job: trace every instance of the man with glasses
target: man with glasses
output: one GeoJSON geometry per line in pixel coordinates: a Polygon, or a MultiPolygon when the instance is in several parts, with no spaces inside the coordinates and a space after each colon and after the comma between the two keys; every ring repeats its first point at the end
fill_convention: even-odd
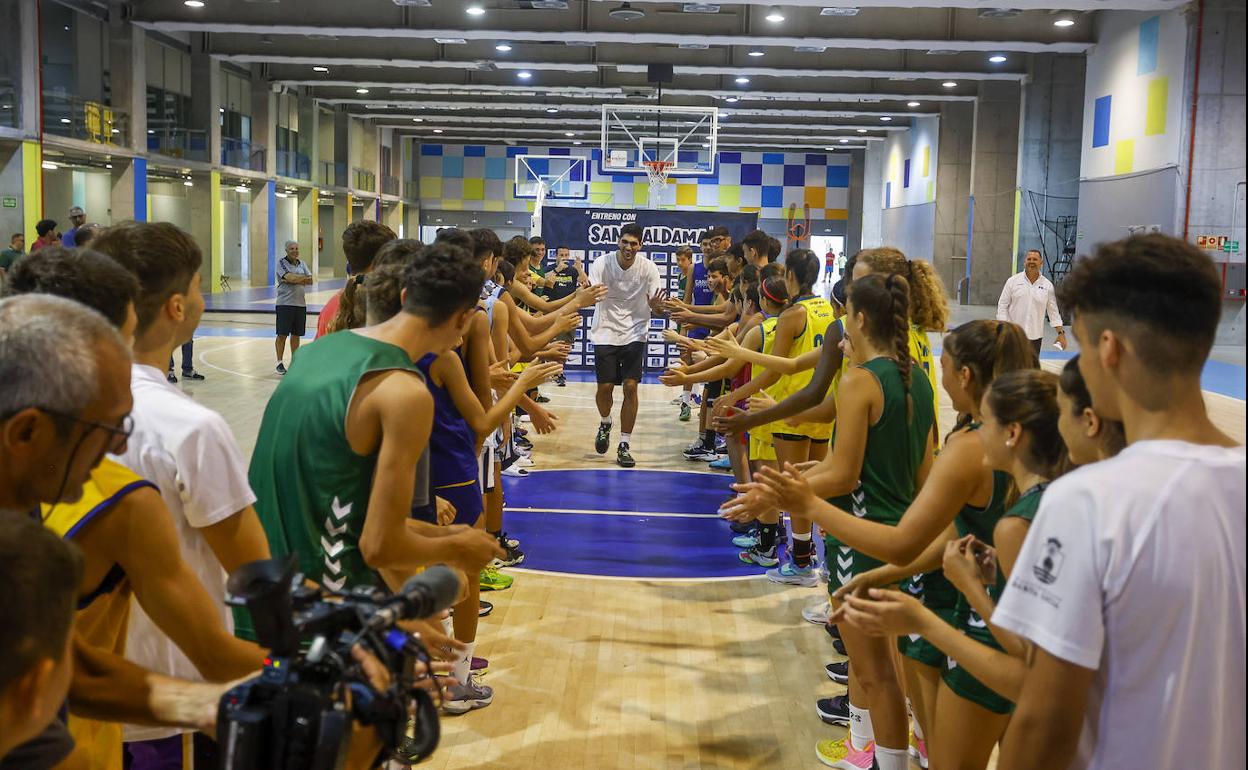
{"type": "Polygon", "coordinates": [[[589,278],[592,286],[606,286],[606,295],[595,307],[589,338],[594,345],[595,367],[597,384],[596,401],[601,420],[595,442],[597,454],[605,454],[610,444],[614,387],[621,384],[624,392],[621,414],[621,431],[616,460],[621,467],[630,468],[636,464],[630,452],[631,434],[638,412],[638,385],[642,375],[650,317],[663,315],[666,296],[658,269],[649,258],[640,254],[644,229],[634,223],[621,227],[617,251],[598,257],[590,267],[589,278]]]}
{"type": "Polygon", "coordinates": [[[76,241],[76,237],[80,228],[84,227],[86,220],[86,216],[84,210],[78,206],[74,206],[69,209],[68,215],[72,225],[73,226],[61,235],[61,245],[67,248],[74,248],[79,245],[76,241]]]}

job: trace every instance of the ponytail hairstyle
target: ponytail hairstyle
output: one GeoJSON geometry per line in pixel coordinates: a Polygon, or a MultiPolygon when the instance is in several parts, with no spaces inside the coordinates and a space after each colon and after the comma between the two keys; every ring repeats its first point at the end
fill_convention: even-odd
{"type": "Polygon", "coordinates": [[[990,320],[976,320],[961,325],[945,337],[943,342],[944,348],[950,355],[956,370],[966,366],[972,373],[973,381],[969,395],[977,404],[981,401],[990,384],[998,377],[1012,371],[1038,369],[1038,362],[1034,350],[1021,327],[1009,322],[990,320]]]}
{"type": "Polygon", "coordinates": [[[863,279],[852,283],[848,293],[848,300],[853,306],[854,311],[864,313],[864,331],[872,342],[882,347],[887,343],[893,347],[895,361],[907,396],[907,413],[912,415],[912,405],[910,393],[912,369],[913,365],[909,348],[909,285],[903,277],[896,275],[885,276],[873,274],[863,279]]]}
{"type": "Polygon", "coordinates": [[[820,273],[821,263],[818,257],[810,249],[794,249],[788,253],[785,259],[785,267],[787,272],[792,274],[798,285],[797,296],[803,296],[811,293],[820,273]]]}
{"type": "MultiPolygon", "coordinates": [[[[1096,413],[1085,381],[1078,367],[1079,354],[1066,362],[1059,378],[1059,386],[1063,394],[1071,400],[1074,415],[1078,417],[1089,409],[1096,413]]],[[[1122,422],[1098,416],[1101,427],[1098,437],[1106,456],[1115,456],[1126,448],[1125,430],[1122,422]]]]}
{"type": "MultiPolygon", "coordinates": [[[[759,284],[759,294],[770,302],[778,305],[782,308],[787,306],[790,298],[787,283],[783,276],[773,274],[763,279],[759,284]]],[[[761,308],[761,301],[758,306],[761,308]]]]}
{"type": "Polygon", "coordinates": [[[387,226],[375,221],[363,220],[348,224],[342,235],[342,247],[351,275],[339,296],[338,310],[326,325],[326,334],[349,329],[362,328],[366,323],[366,304],[362,295],[362,288],[367,273],[371,270],[379,250],[387,243],[397,239],[397,235],[387,226]]]}
{"type": "MultiPolygon", "coordinates": [[[[729,301],[740,305],[749,299],[749,294],[752,288],[756,294],[759,278],[759,269],[754,265],[747,262],[743,266],[740,272],[733,283],[733,287],[729,294],[729,301]]],[[[716,258],[715,262],[724,262],[725,270],[721,271],[724,276],[731,277],[726,267],[727,263],[723,258],[716,258]]]]}
{"type": "MultiPolygon", "coordinates": [[[[862,250],[852,258],[854,264],[862,262],[868,265],[873,273],[902,275],[911,286],[911,311],[910,321],[924,330],[943,332],[947,328],[949,312],[945,288],[930,262],[922,260],[908,260],[902,252],[892,246],[862,250]]],[[[847,262],[847,272],[852,273],[852,269],[847,262]]]]}
{"type": "Polygon", "coordinates": [[[998,421],[1004,425],[1017,423],[1029,438],[1028,455],[1021,458],[1025,467],[1032,472],[1051,479],[1061,475],[1067,468],[1068,452],[1058,428],[1059,408],[1057,400],[1058,375],[1038,369],[1027,369],[1008,372],[996,377],[983,398],[998,421]]]}
{"type": "Polygon", "coordinates": [[[515,278],[516,270],[514,263],[504,260],[499,260],[497,267],[497,283],[504,288],[509,287],[515,278]]]}
{"type": "Polygon", "coordinates": [[[374,325],[389,320],[402,309],[402,291],[408,266],[417,256],[424,247],[418,242],[406,240],[395,240],[382,247],[376,256],[369,274],[361,277],[359,292],[363,295],[363,303],[367,310],[367,325],[374,325]]]}

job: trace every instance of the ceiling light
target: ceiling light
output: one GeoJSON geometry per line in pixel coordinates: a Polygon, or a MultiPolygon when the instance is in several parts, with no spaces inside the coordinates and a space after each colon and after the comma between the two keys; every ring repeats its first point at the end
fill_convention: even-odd
{"type": "Polygon", "coordinates": [[[111,133],[114,134],[119,134],[121,130],[114,128],[111,133]]]}
{"type": "Polygon", "coordinates": [[[146,134],[153,135],[155,134],[155,131],[152,129],[148,129],[146,134]]]}
{"type": "Polygon", "coordinates": [[[195,8],[201,8],[205,6],[204,0],[184,0],[184,5],[188,7],[195,8]]]}
{"type": "Polygon", "coordinates": [[[565,132],[565,136],[570,138],[575,136],[575,132],[565,132]]]}
{"type": "Polygon", "coordinates": [[[863,128],[860,128],[856,129],[857,133],[867,133],[867,129],[863,128]]]}
{"type": "Polygon", "coordinates": [[[721,7],[717,4],[709,3],[689,2],[684,4],[682,10],[686,13],[718,13],[721,7]]]}
{"type": "Polygon", "coordinates": [[[845,144],[849,142],[850,141],[846,138],[843,138],[838,141],[842,144],[845,144]]]}
{"type": "Polygon", "coordinates": [[[748,56],[753,57],[761,57],[765,55],[765,52],[760,50],[752,50],[748,52],[748,56]]]}
{"type": "Polygon", "coordinates": [[[820,13],[821,16],[829,16],[850,17],[858,15],[860,9],[856,7],[823,7],[820,13]]]}
{"type": "Polygon", "coordinates": [[[496,51],[503,52],[509,52],[512,50],[512,46],[507,43],[500,43],[495,46],[496,51]]]}
{"type": "Polygon", "coordinates": [[[708,50],[710,46],[706,43],[694,42],[682,42],[678,44],[678,49],[689,50],[708,50]]]}
{"type": "Polygon", "coordinates": [[[825,46],[797,46],[792,50],[799,53],[822,53],[827,50],[825,46]]]}
{"type": "Polygon", "coordinates": [[[581,141],[578,140],[573,142],[574,145],[582,145],[582,141],[581,141]]]}
{"type": "Polygon", "coordinates": [[[609,11],[608,14],[612,18],[624,21],[633,21],[644,17],[646,13],[642,10],[633,8],[629,2],[624,2],[619,6],[609,11]]]}
{"type": "Polygon", "coordinates": [[[485,14],[485,10],[479,6],[473,5],[465,9],[467,14],[473,16],[480,16],[485,14]]]}
{"type": "Polygon", "coordinates": [[[432,131],[436,134],[441,134],[443,133],[443,129],[435,129],[432,131]]]}
{"type": "Polygon", "coordinates": [[[435,37],[434,39],[435,43],[446,45],[463,45],[467,43],[467,40],[463,38],[455,38],[435,37]]]}
{"type": "Polygon", "coordinates": [[[112,169],[113,167],[113,166],[110,162],[109,164],[105,164],[105,168],[108,169],[112,169]]]}
{"type": "Polygon", "coordinates": [[[748,77],[740,76],[735,79],[736,84],[747,84],[751,81],[748,77]]]}
{"type": "Polygon", "coordinates": [[[354,91],[358,94],[366,94],[370,93],[368,88],[364,88],[360,87],[362,88],[358,88],[354,91]]]}
{"type": "Polygon", "coordinates": [[[423,118],[415,117],[411,119],[413,120],[411,121],[418,123],[423,122],[423,118]]]}
{"type": "Polygon", "coordinates": [[[183,181],[183,185],[187,187],[193,187],[194,185],[193,181],[189,180],[183,181]]]}
{"type": "Polygon", "coordinates": [[[888,122],[892,121],[893,118],[890,116],[884,115],[886,116],[880,116],[880,120],[883,122],[888,122]]]}
{"type": "Polygon", "coordinates": [[[738,97],[733,96],[729,96],[731,97],[727,97],[725,101],[729,103],[735,103],[739,101],[738,97]]]}
{"type": "Polygon", "coordinates": [[[318,65],[312,68],[314,72],[324,73],[328,73],[329,71],[328,67],[318,65]]]}
{"type": "Polygon", "coordinates": [[[49,161],[42,161],[41,166],[42,170],[54,171],[59,169],[59,167],[56,163],[49,161]]]}
{"type": "Polygon", "coordinates": [[[1003,63],[1007,60],[1007,56],[997,54],[989,57],[988,61],[992,63],[1003,63]]]}
{"type": "Polygon", "coordinates": [[[949,88],[953,88],[958,85],[955,81],[946,81],[942,83],[942,87],[949,88]]]}
{"type": "Polygon", "coordinates": [[[249,192],[249,188],[246,186],[240,185],[233,188],[238,192],[244,193],[249,192]]]}
{"type": "Polygon", "coordinates": [[[907,107],[915,108],[920,106],[920,102],[916,101],[911,101],[907,103],[907,107]]]}
{"type": "Polygon", "coordinates": [[[64,124],[68,124],[72,121],[68,118],[62,118],[61,117],[60,122],[64,124]]]}
{"type": "Polygon", "coordinates": [[[473,224],[477,224],[478,222],[478,220],[476,219],[472,219],[471,222],[473,224]]]}
{"type": "Polygon", "coordinates": [[[1063,28],[1073,26],[1076,22],[1072,19],[1067,17],[1063,17],[1058,19],[1053,22],[1054,26],[1063,28]]]}
{"type": "Polygon", "coordinates": [[[558,109],[554,107],[550,107],[546,108],[545,112],[549,114],[554,114],[558,113],[558,109]]]}
{"type": "Polygon", "coordinates": [[[773,8],[765,18],[768,22],[777,23],[785,21],[785,16],[777,8],[773,8]]]}
{"type": "Polygon", "coordinates": [[[532,78],[532,73],[528,71],[522,70],[517,73],[517,77],[523,80],[527,80],[532,78]]]}

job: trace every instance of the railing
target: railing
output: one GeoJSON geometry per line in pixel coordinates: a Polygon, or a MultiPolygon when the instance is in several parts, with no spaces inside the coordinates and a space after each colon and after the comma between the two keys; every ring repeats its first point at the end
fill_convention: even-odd
{"type": "Polygon", "coordinates": [[[221,165],[231,167],[263,172],[267,170],[266,165],[265,147],[246,140],[228,137],[221,137],[221,165]]]}
{"type": "Polygon", "coordinates": [[[398,196],[400,188],[400,180],[396,177],[389,175],[383,175],[381,178],[381,192],[386,195],[398,196]]]}
{"type": "Polygon", "coordinates": [[[417,181],[413,180],[404,183],[404,198],[410,200],[416,200],[419,196],[419,186],[417,181]]]}
{"type": "Polygon", "coordinates": [[[170,157],[208,163],[210,156],[208,131],[171,127],[150,127],[147,132],[147,149],[151,152],[170,157]]]}
{"type": "Polygon", "coordinates": [[[20,114],[19,94],[10,81],[5,80],[0,83],[0,126],[16,128],[19,124],[20,114]]]}
{"type": "MultiPolygon", "coordinates": [[[[43,92],[43,129],[45,133],[93,142],[105,145],[126,146],[129,132],[129,113],[103,104],[60,92],[43,92]]],[[[0,104],[9,104],[16,108],[15,96],[0,104]]]]}
{"type": "Polygon", "coordinates": [[[347,175],[346,163],[327,161],[319,161],[318,175],[318,179],[321,185],[327,187],[346,187],[347,175]]]}
{"type": "Polygon", "coordinates": [[[277,175],[287,177],[307,180],[311,180],[310,160],[308,156],[291,150],[278,150],[276,155],[277,175]]]}
{"type": "Polygon", "coordinates": [[[352,187],[355,189],[370,192],[376,192],[376,177],[375,173],[359,167],[352,168],[352,187]]]}

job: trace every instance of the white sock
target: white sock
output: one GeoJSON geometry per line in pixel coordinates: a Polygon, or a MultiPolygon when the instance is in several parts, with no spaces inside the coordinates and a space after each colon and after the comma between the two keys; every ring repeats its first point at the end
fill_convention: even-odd
{"type": "Polygon", "coordinates": [[[812,538],[812,533],[801,533],[793,532],[792,536],[794,540],[806,541],[810,541],[812,538]]]}
{"type": "Polygon", "coordinates": [[[622,443],[631,445],[631,433],[620,433],[620,442],[622,443]]]}
{"type": "Polygon", "coordinates": [[[467,649],[455,663],[452,670],[453,677],[461,684],[467,683],[471,668],[471,662],[475,648],[475,642],[467,643],[467,649]]]}
{"type": "Polygon", "coordinates": [[[692,405],[692,390],[684,390],[681,395],[681,402],[687,405],[692,405]]]}
{"type": "Polygon", "coordinates": [[[851,702],[848,707],[850,714],[850,736],[851,744],[855,750],[865,751],[867,747],[874,739],[873,728],[869,710],[858,708],[851,702]]]}
{"type": "Polygon", "coordinates": [[[600,418],[600,423],[609,426],[613,425],[613,418],[610,416],[604,418],[600,418]]]}
{"type": "Polygon", "coordinates": [[[880,770],[909,770],[909,762],[908,749],[894,749],[884,748],[877,745],[874,752],[874,757],[876,765],[880,770]]]}

